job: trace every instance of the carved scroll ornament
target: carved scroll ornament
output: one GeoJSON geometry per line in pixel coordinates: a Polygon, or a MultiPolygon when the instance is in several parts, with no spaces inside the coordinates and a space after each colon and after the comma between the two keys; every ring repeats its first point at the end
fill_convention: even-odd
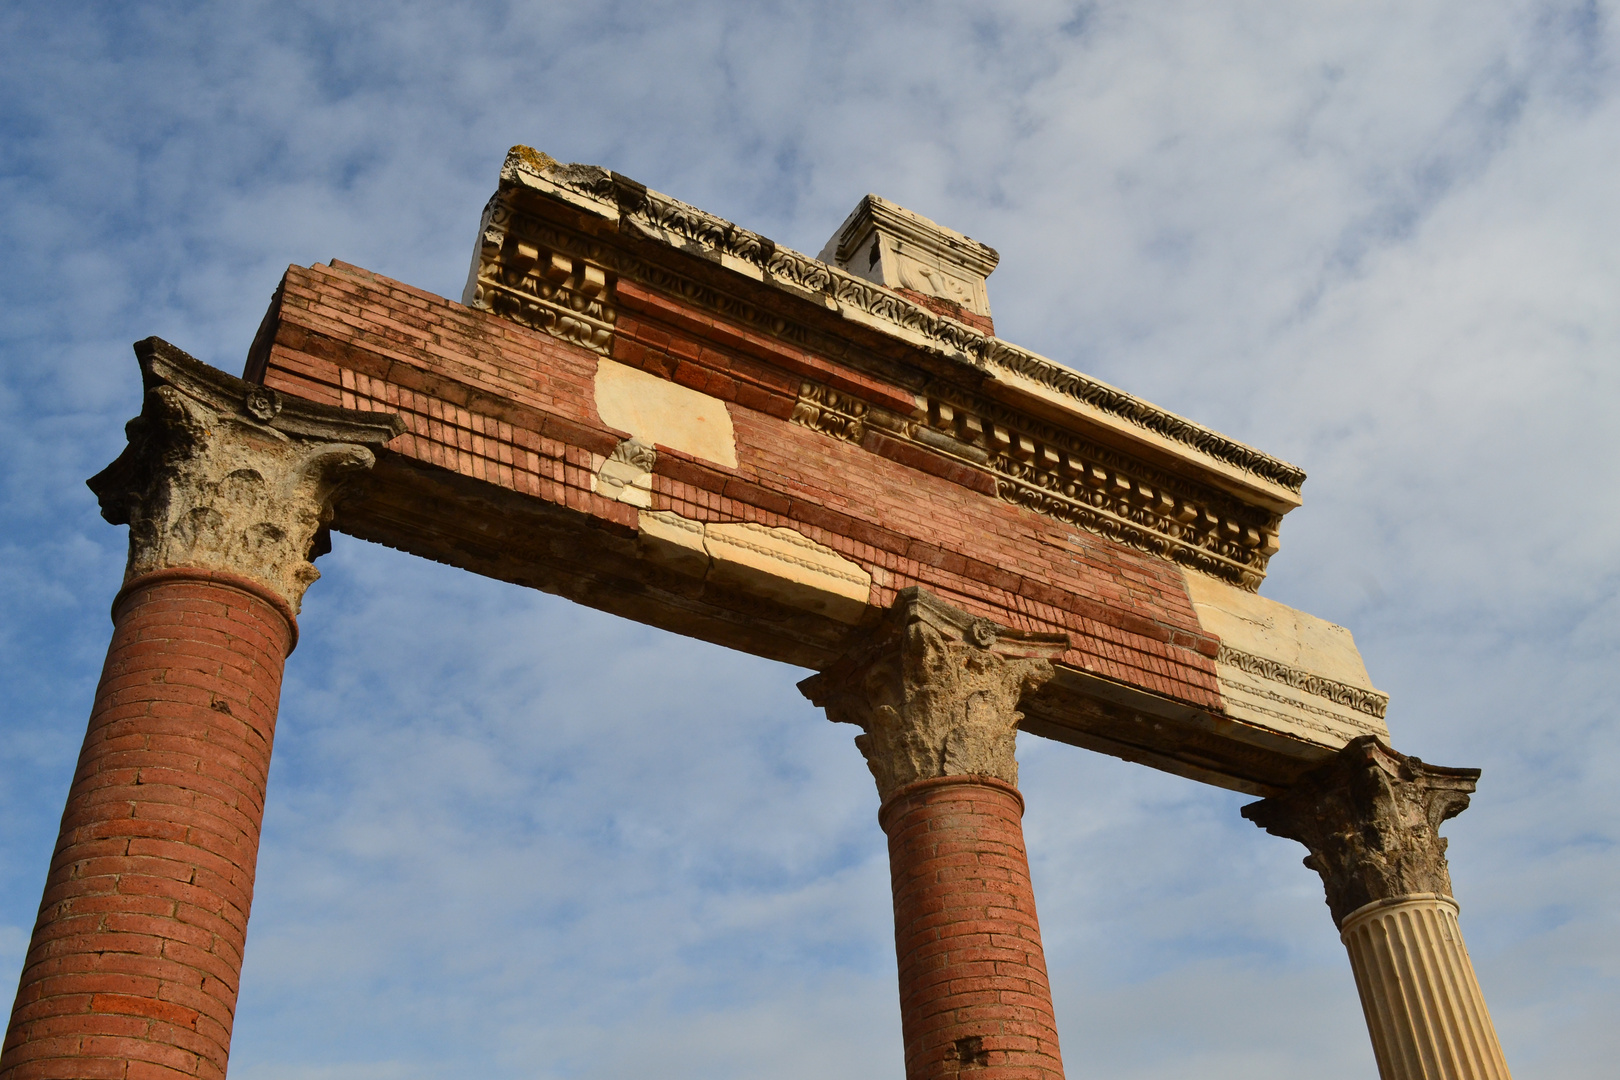
{"type": "Polygon", "coordinates": [[[1054,673],[1050,662],[1067,648],[1066,634],[1030,634],[1005,628],[946,604],[919,588],[903,590],[882,627],[825,671],[798,684],[801,691],[835,722],[853,723],[864,730],[854,741],[868,762],[883,800],[915,781],[951,776],[984,775],[1016,786],[1015,740],[1022,714],[1016,709],[1022,696],[1046,683],[1054,673]]]}
{"type": "Polygon", "coordinates": [[[126,581],[152,571],[180,567],[228,572],[252,580],[282,597],[296,614],[304,592],[320,575],[311,563],[331,518],[333,495],[348,478],[374,464],[373,450],[404,430],[398,416],[340,409],[288,397],[213,369],[159,338],[148,338],[135,345],[146,393],[141,414],[127,424],[128,446],[112,464],[88,481],[108,522],[131,526],[126,581]]]}
{"type": "Polygon", "coordinates": [[[1446,856],[1447,841],[1437,833],[1441,823],[1466,809],[1481,771],[1433,766],[1390,749],[1373,735],[1353,739],[1326,765],[1310,773],[1284,793],[1243,807],[1242,815],[1274,835],[1299,841],[1311,851],[1303,864],[1322,875],[1328,905],[1337,926],[1355,910],[1375,901],[1427,894],[1452,895],[1446,856]]]}

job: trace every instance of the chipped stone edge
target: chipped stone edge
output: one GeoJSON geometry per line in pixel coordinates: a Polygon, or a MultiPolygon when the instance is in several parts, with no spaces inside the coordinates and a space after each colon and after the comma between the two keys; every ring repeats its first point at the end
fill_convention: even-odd
{"type": "Polygon", "coordinates": [[[640,234],[701,255],[793,294],[812,299],[858,323],[967,362],[1011,384],[1025,383],[1148,435],[1248,475],[1295,504],[1306,475],[1299,467],[1225,436],[1110,385],[915,304],[894,291],[796,251],[602,167],[582,164],[564,165],[528,147],[514,147],[501,172],[502,187],[521,185],[618,223],[635,223],[640,234]]]}

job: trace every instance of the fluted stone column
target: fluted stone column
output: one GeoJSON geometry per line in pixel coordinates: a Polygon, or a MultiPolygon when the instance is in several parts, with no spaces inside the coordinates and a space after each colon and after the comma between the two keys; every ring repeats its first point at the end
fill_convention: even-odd
{"type": "Polygon", "coordinates": [[[108,521],[131,526],[125,583],[113,605],[114,629],[0,1058],[0,1079],[225,1077],[284,659],[296,642],[296,615],[304,590],[319,576],[313,565],[339,484],[373,464],[373,450],[401,430],[397,417],[346,411],[291,399],[209,368],[164,342],[151,338],[136,345],[146,392],[142,413],[127,426],[129,445],[116,462],[90,481],[108,521]]]}
{"type": "Polygon", "coordinates": [[[1509,1080],[1509,1073],[1459,929],[1440,824],[1468,807],[1480,770],[1437,767],[1393,751],[1372,735],[1351,741],[1328,765],[1309,774],[1286,793],[1243,807],[1243,815],[1273,834],[1300,841],[1311,851],[1304,864],[1322,875],[1328,906],[1347,946],[1382,1080],[1509,1080]]]}
{"type": "Polygon", "coordinates": [[[799,688],[834,720],[863,728],[855,741],[872,770],[882,802],[878,818],[889,840],[907,1080],[940,1080],[964,1075],[977,1080],[1060,1080],[1062,1065],[1021,824],[1024,803],[1017,789],[1015,750],[1019,698],[1052,678],[1051,660],[1066,648],[1066,636],[1024,634],[969,615],[916,588],[903,591],[882,628],[826,671],[801,683],[799,688]]]}

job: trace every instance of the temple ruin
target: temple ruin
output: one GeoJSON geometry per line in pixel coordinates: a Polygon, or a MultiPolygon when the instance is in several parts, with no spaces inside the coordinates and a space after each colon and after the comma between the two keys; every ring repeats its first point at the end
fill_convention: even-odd
{"type": "Polygon", "coordinates": [[[856,735],[880,794],[891,862],[907,1080],[1057,1078],[1064,1075],[1022,830],[1014,736],[1021,730],[1259,797],[1243,815],[1306,848],[1350,957],[1383,1080],[1504,1080],[1509,1075],[1459,931],[1439,826],[1466,807],[1479,772],[1431,766],[1392,750],[1384,707],[1348,631],[1257,592],[1305,478],[1301,469],[996,337],[986,286],[997,252],[875,195],[864,198],[813,259],[612,172],[515,147],[481,219],[464,295],[454,302],[342,262],[287,269],[237,379],[153,338],[135,345],[146,397],[123,455],[90,481],[108,521],[130,526],[127,579],[113,603],[113,633],[0,1061],[0,1078],[225,1076],[283,665],[296,643],[298,606],[333,530],[815,672],[797,688],[856,735]]]}

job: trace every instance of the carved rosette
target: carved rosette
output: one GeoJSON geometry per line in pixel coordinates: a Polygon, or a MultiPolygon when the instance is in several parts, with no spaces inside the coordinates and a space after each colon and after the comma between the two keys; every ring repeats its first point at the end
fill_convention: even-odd
{"type": "Polygon", "coordinates": [[[283,598],[296,614],[304,592],[320,575],[309,560],[323,552],[334,496],[344,481],[374,464],[374,450],[404,430],[398,416],[340,409],[292,398],[213,369],[159,338],[150,338],[135,344],[146,392],[141,413],[126,426],[129,443],[119,458],[89,481],[107,521],[131,526],[126,581],[153,571],[182,567],[231,573],[258,583],[283,598]]]}
{"type": "Polygon", "coordinates": [[[1053,675],[1052,661],[1068,647],[1066,634],[1026,634],[968,614],[915,587],[901,592],[882,627],[823,672],[800,683],[799,689],[834,721],[855,724],[864,730],[854,741],[868,762],[883,801],[912,782],[950,776],[986,776],[1016,786],[1015,744],[1021,696],[1045,684],[1053,675]]]}
{"type": "Polygon", "coordinates": [[[1243,807],[1242,815],[1272,834],[1302,842],[1311,852],[1303,864],[1321,874],[1332,917],[1341,928],[1347,915],[1373,902],[1427,894],[1452,895],[1444,839],[1437,831],[1441,823],[1465,810],[1480,774],[1480,770],[1438,767],[1398,753],[1370,734],[1351,741],[1326,765],[1308,774],[1285,793],[1243,807]]]}

